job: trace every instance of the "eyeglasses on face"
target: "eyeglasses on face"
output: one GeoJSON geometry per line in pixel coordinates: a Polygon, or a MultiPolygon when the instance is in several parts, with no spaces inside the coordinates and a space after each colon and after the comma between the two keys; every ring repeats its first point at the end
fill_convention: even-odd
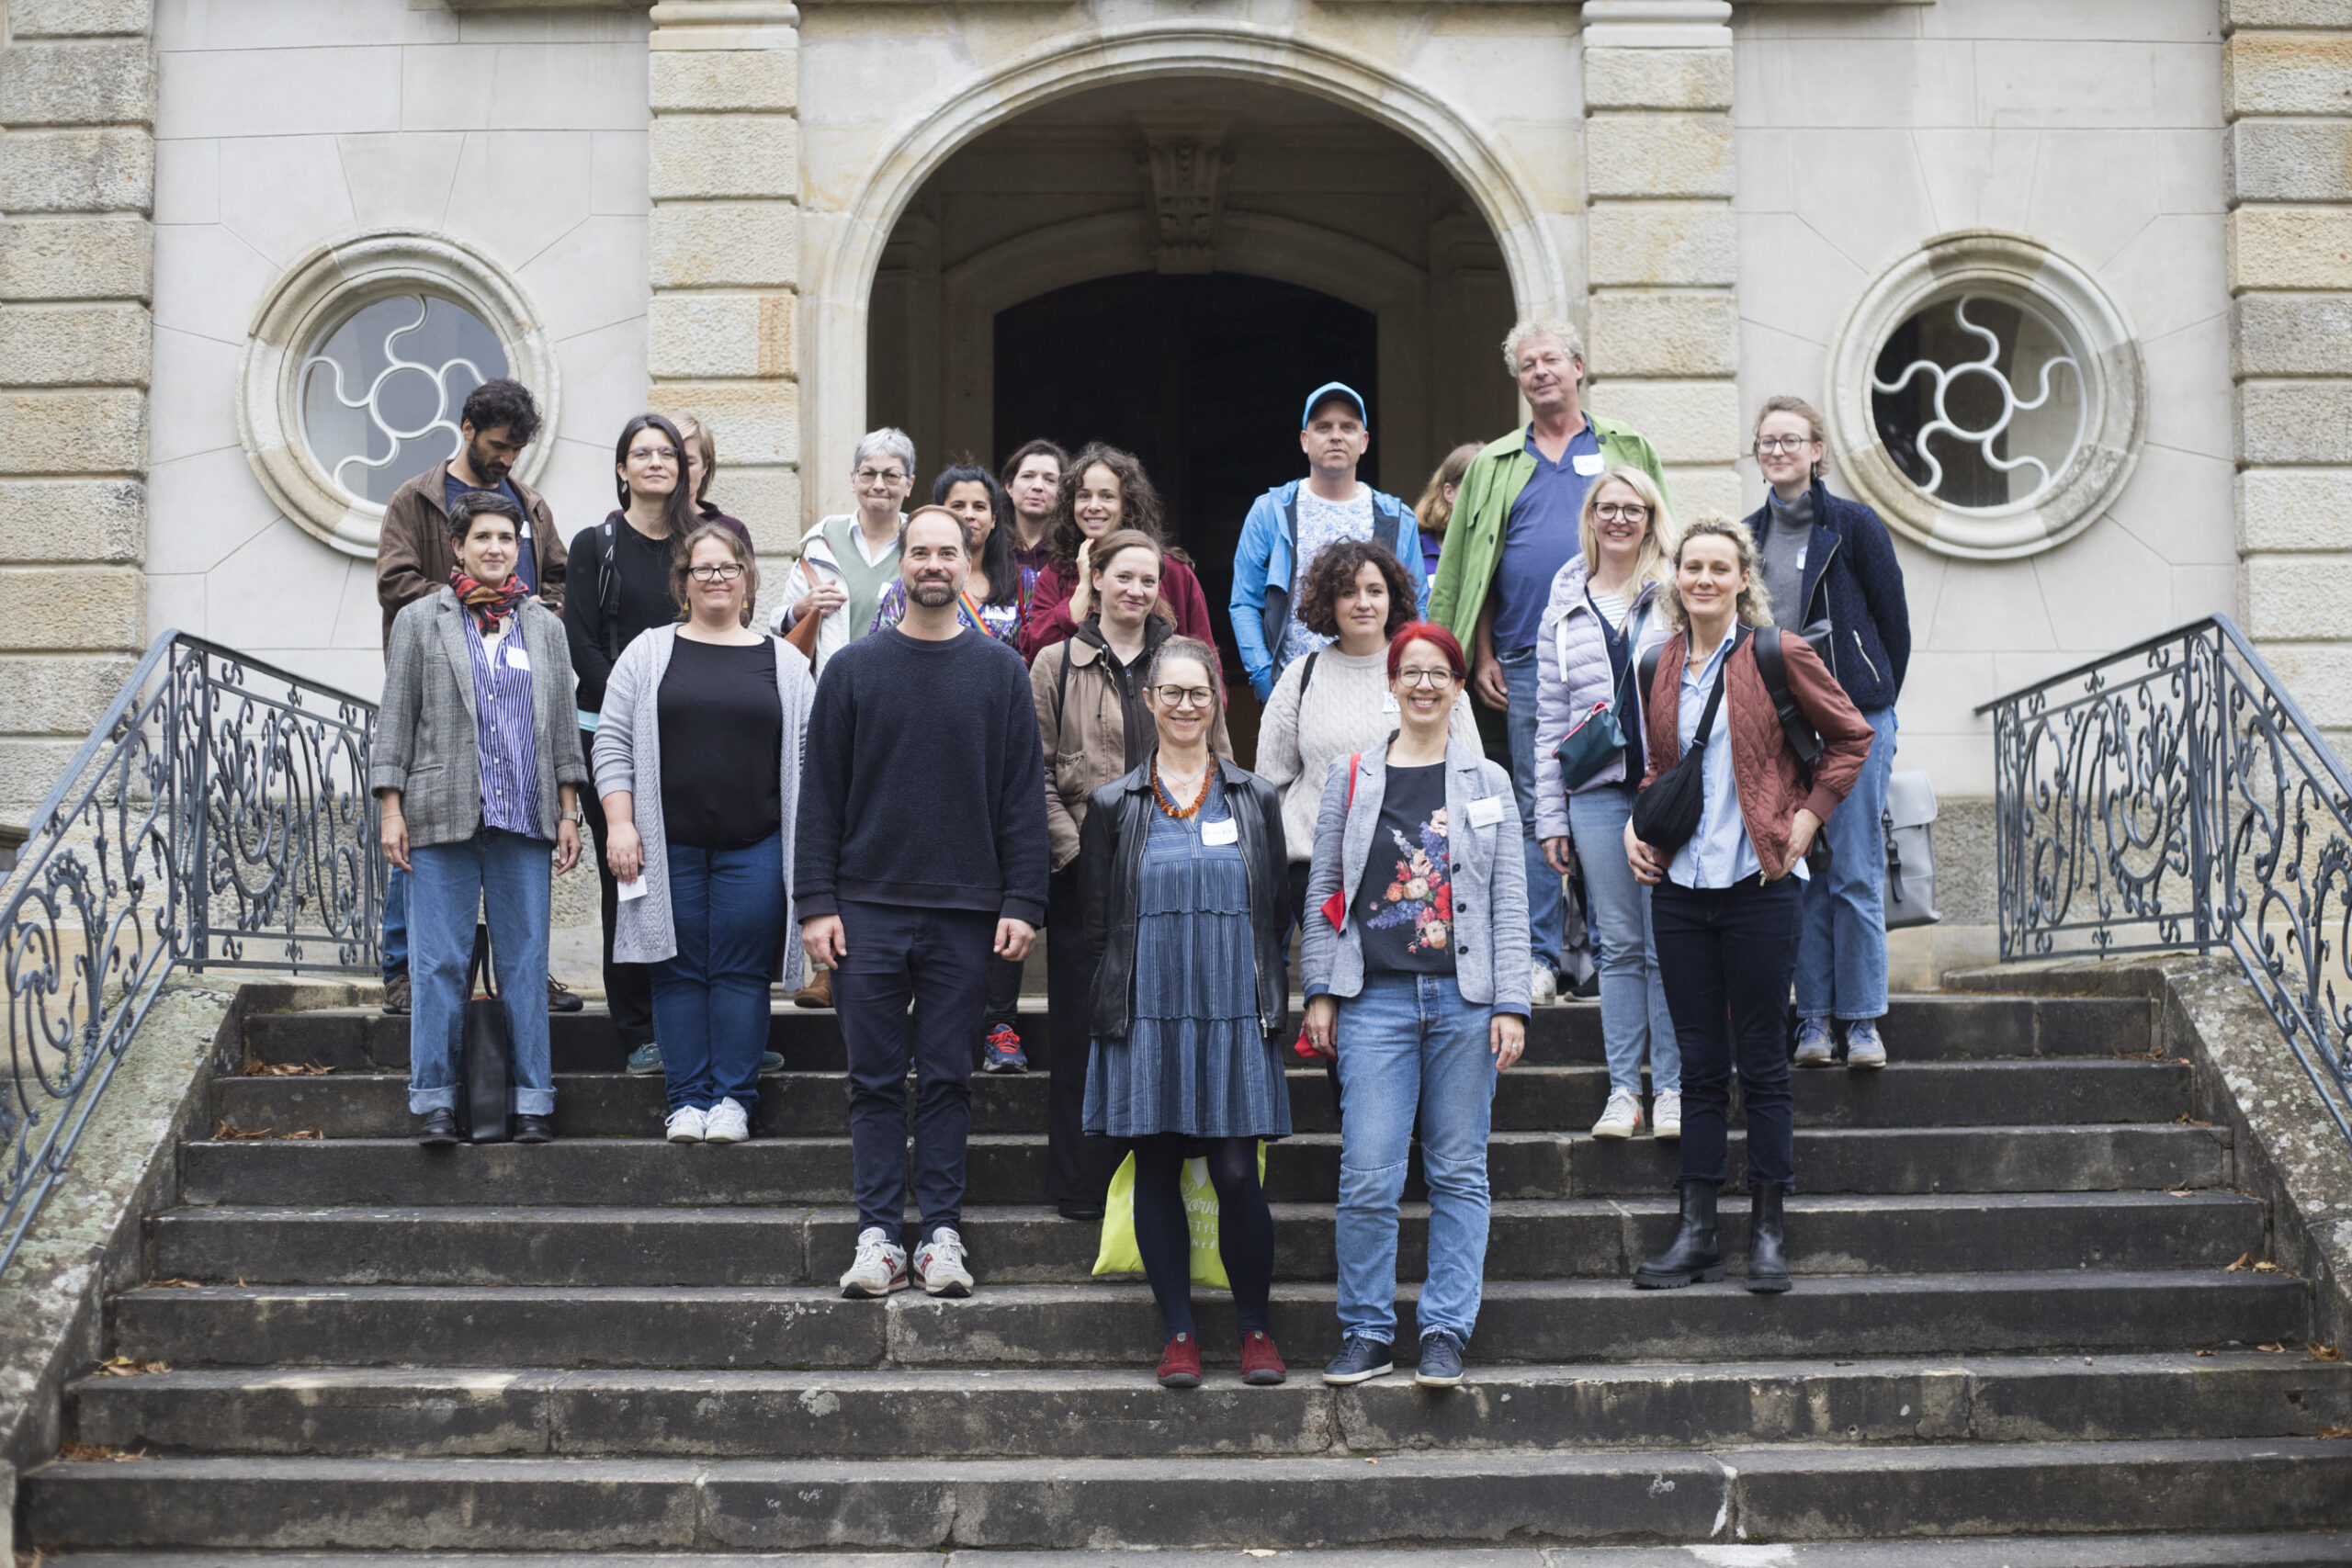
{"type": "Polygon", "coordinates": [[[1596,520],[1606,522],[1623,521],[1639,523],[1646,521],[1651,513],[1647,504],[1636,502],[1631,503],[1601,502],[1593,507],[1596,520]]]}
{"type": "Polygon", "coordinates": [[[728,563],[701,565],[689,568],[693,580],[701,582],[732,582],[743,575],[745,569],[741,563],[728,563]]]}
{"type": "Polygon", "coordinates": [[[1756,443],[1758,452],[1765,454],[1794,453],[1806,446],[1814,444],[1810,438],[1789,435],[1759,437],[1756,443]]]}
{"type": "Polygon", "coordinates": [[[1172,709],[1185,707],[1206,708],[1214,702],[1215,694],[1211,689],[1169,685],[1153,688],[1161,705],[1172,709]]]}
{"type": "Polygon", "coordinates": [[[666,462],[674,462],[678,455],[674,448],[665,446],[633,446],[628,453],[629,461],[643,462],[657,459],[666,462]]]}
{"type": "Polygon", "coordinates": [[[885,484],[898,484],[908,479],[905,470],[898,468],[862,468],[855,471],[855,480],[864,485],[885,484]]]}
{"type": "Polygon", "coordinates": [[[1455,674],[1449,669],[1402,668],[1397,672],[1396,679],[1410,688],[1429,687],[1432,689],[1442,689],[1453,682],[1455,674]]]}

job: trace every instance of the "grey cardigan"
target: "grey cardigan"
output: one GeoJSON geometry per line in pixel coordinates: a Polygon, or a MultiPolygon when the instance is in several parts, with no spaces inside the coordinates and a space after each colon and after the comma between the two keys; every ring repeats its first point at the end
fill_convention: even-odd
{"type": "MultiPolygon", "coordinates": [[[[369,771],[369,791],[399,790],[413,848],[464,841],[480,829],[483,818],[479,754],[477,697],[462,607],[448,586],[402,608],[393,621],[369,771]]],[[[585,785],[590,778],[581,745],[573,674],[563,622],[536,598],[521,603],[505,638],[518,637],[530,664],[539,838],[557,839],[560,784],[585,785]]]]}
{"type": "MultiPolygon", "coordinates": [[[[613,942],[616,961],[655,964],[676,955],[677,943],[667,877],[667,843],[663,818],[658,694],[673,655],[678,627],[673,625],[647,629],[628,644],[608,678],[594,744],[597,797],[624,790],[633,794],[633,821],[642,846],[645,897],[618,903],[613,942]]],[[[777,684],[783,716],[779,799],[783,802],[780,874],[787,893],[787,932],[797,931],[789,905],[789,882],[795,860],[794,805],[799,798],[803,749],[815,683],[804,655],[779,637],[775,639],[777,684]]],[[[801,982],[802,956],[797,940],[786,941],[786,985],[797,988],[801,982]]]]}
{"type": "MultiPolygon", "coordinates": [[[[1457,987],[1464,1001],[1522,1016],[1530,1012],[1529,917],[1522,838],[1509,774],[1485,757],[1476,744],[1454,738],[1447,750],[1445,790],[1457,987]],[[1492,799],[1494,820],[1474,826],[1472,802],[1492,799]]],[[[1358,758],[1352,806],[1349,802],[1349,758],[1334,759],[1325,779],[1308,879],[1302,963],[1305,995],[1359,996],[1364,976],[1360,922],[1352,916],[1359,885],[1385,796],[1385,741],[1358,758]],[[1343,882],[1350,916],[1343,930],[1335,932],[1321,907],[1343,882]]]]}

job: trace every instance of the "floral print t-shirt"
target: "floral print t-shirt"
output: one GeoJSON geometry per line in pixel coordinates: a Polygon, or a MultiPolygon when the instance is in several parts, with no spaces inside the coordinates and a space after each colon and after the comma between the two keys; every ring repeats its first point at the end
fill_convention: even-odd
{"type": "Polygon", "coordinates": [[[1359,886],[1356,906],[1366,972],[1453,975],[1456,968],[1444,784],[1445,765],[1442,762],[1414,767],[1387,766],[1382,807],[1359,886]]]}

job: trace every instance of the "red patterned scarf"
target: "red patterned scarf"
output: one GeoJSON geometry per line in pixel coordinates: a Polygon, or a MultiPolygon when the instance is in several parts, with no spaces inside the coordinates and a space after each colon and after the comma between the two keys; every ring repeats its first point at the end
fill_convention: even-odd
{"type": "Polygon", "coordinates": [[[516,610],[528,593],[518,574],[511,572],[502,584],[494,587],[482,584],[467,573],[461,566],[452,566],[448,583],[461,603],[471,611],[483,636],[496,635],[503,620],[516,610]]]}

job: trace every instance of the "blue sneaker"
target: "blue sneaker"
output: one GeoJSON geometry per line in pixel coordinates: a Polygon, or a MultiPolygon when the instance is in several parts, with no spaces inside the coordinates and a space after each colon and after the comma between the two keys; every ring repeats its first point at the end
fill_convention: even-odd
{"type": "Polygon", "coordinates": [[[1351,1335],[1323,1371],[1323,1381],[1329,1385],[1341,1386],[1356,1384],[1393,1371],[1392,1346],[1365,1333],[1351,1335]]]}
{"type": "Polygon", "coordinates": [[[1807,1018],[1801,1021],[1797,1031],[1793,1065],[1799,1067],[1827,1067],[1834,1064],[1834,1040],[1830,1021],[1826,1018],[1807,1018]]]}
{"type": "Polygon", "coordinates": [[[636,1076],[660,1075],[663,1070],[658,1043],[650,1042],[629,1052],[627,1061],[627,1072],[636,1076]]]}
{"type": "Polygon", "coordinates": [[[1012,1025],[1001,1023],[989,1031],[983,1046],[981,1070],[991,1074],[1018,1074],[1026,1072],[1029,1066],[1017,1032],[1012,1025]]]}
{"type": "Polygon", "coordinates": [[[1847,1029],[1847,1053],[1846,1065],[1849,1070],[1866,1070],[1883,1068],[1886,1063],[1886,1052],[1879,1034],[1877,1020],[1860,1020],[1849,1022],[1847,1029]]]}
{"type": "Polygon", "coordinates": [[[1440,1329],[1425,1334],[1420,1342],[1420,1359],[1415,1379],[1418,1386],[1449,1388],[1459,1385],[1464,1378],[1464,1347],[1462,1339],[1451,1331],[1440,1329]]]}

